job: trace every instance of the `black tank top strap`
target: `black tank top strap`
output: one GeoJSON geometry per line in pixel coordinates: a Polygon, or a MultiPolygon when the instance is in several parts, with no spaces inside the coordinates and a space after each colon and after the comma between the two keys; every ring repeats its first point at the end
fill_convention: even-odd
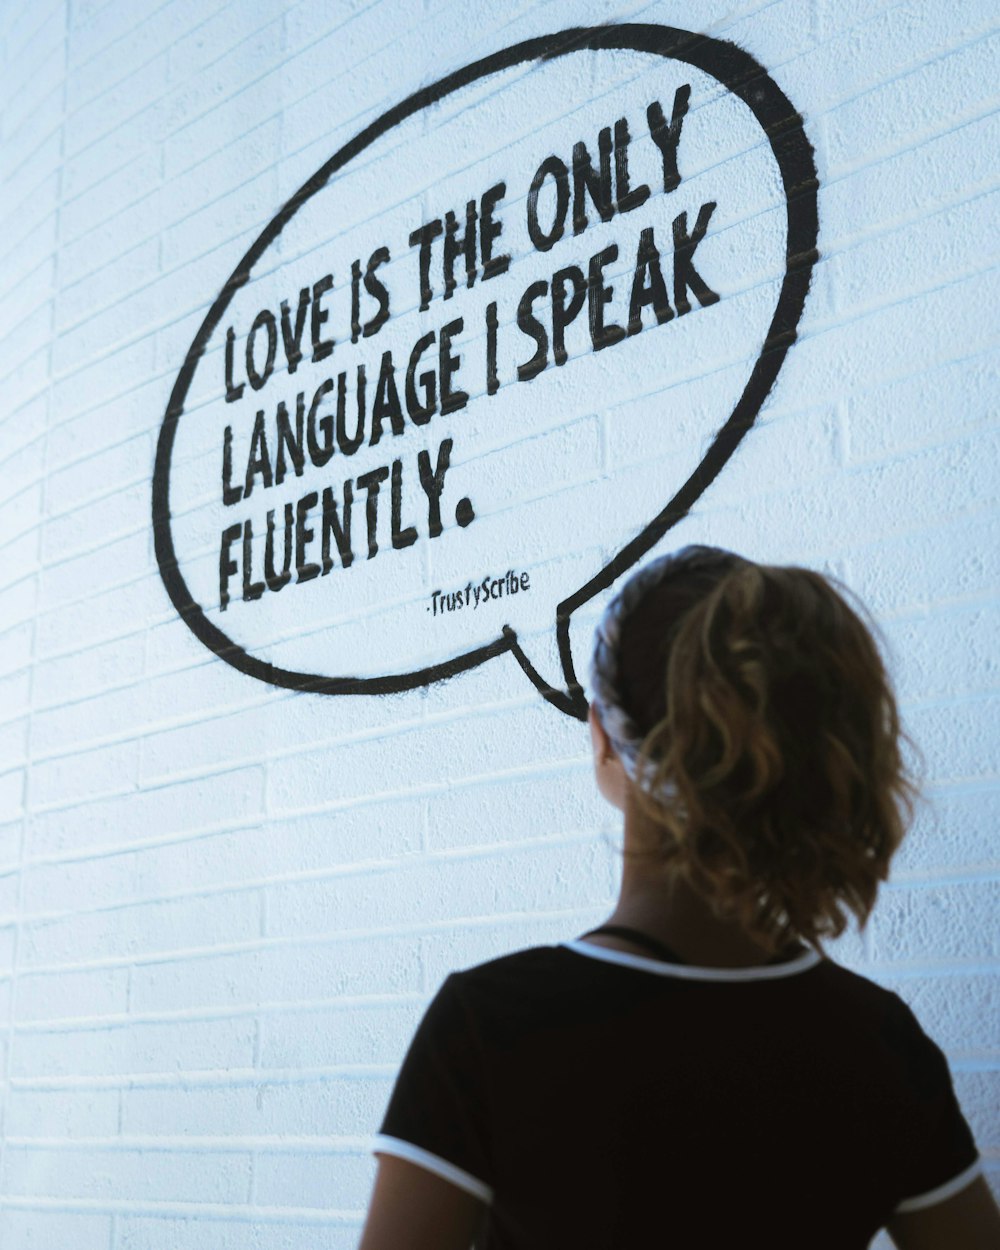
{"type": "Polygon", "coordinates": [[[680,964],[685,962],[677,953],[664,943],[642,932],[627,926],[610,924],[588,931],[584,936],[603,934],[620,937],[644,948],[663,961],[680,964]]]}

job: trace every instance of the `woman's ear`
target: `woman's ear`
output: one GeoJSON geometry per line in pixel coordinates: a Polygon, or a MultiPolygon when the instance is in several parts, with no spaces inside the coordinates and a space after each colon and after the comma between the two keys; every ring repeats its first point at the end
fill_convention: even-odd
{"type": "Polygon", "coordinates": [[[622,763],[603,726],[593,703],[590,703],[588,714],[588,721],[590,726],[596,783],[602,796],[615,807],[624,812],[629,782],[622,763]]]}

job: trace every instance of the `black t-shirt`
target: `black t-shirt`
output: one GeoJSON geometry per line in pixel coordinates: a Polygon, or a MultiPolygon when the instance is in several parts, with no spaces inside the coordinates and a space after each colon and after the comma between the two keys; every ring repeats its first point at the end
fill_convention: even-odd
{"type": "Polygon", "coordinates": [[[746,969],[708,969],[667,962],[575,941],[523,950],[449,976],[431,1003],[405,1057],[373,1150],[409,1159],[471,1192],[489,1205],[484,1250],[611,1250],[660,1246],[711,1248],[761,1244],[772,1250],[852,1250],[866,1246],[894,1212],[933,1204],[965,1186],[981,1171],[976,1146],[954,1095],[946,1059],[899,997],[810,950],[787,962],[746,969]]]}

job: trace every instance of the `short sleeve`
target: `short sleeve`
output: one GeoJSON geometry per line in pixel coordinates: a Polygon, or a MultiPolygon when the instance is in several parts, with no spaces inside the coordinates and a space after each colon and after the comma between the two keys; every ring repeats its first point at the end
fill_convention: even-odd
{"type": "Polygon", "coordinates": [[[489,1158],[483,1049],[460,991],[455,973],[447,978],[425,1012],[402,1063],[380,1129],[373,1142],[373,1152],[397,1155],[428,1169],[485,1202],[492,1202],[491,1168],[489,1158]]]}
{"type": "Polygon", "coordinates": [[[898,1010],[892,1025],[893,1042],[903,1062],[904,1083],[909,1096],[907,1141],[900,1143],[902,1170],[900,1177],[900,1196],[894,1211],[905,1212],[931,1206],[957,1193],[981,1173],[981,1162],[972,1133],[957,1101],[947,1060],[940,1048],[924,1032],[911,1010],[897,997],[898,1010]]]}

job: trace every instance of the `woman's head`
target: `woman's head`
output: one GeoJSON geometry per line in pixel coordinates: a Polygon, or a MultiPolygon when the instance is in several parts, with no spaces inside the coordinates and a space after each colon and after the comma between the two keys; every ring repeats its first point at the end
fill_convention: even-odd
{"type": "Polygon", "coordinates": [[[878,629],[840,583],[802,567],[761,565],[721,549],[693,545],[640,568],[607,609],[597,632],[591,675],[594,711],[618,758],[629,800],[656,831],[654,854],[764,944],[775,949],[793,935],[813,944],[843,931],[852,912],[863,925],[911,817],[917,790],[904,767],[899,743],[904,739],[890,683],[873,635],[878,629]]]}

